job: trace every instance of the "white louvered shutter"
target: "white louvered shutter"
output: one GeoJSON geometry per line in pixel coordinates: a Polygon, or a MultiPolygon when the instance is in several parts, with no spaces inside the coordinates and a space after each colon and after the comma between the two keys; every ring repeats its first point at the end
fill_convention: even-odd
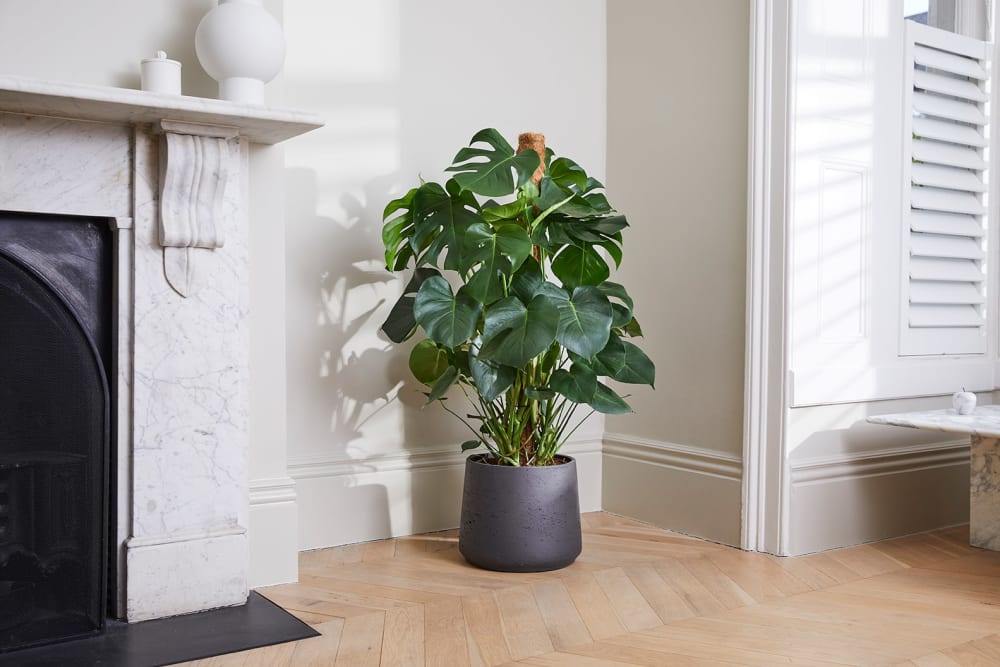
{"type": "Polygon", "coordinates": [[[986,264],[988,105],[989,93],[987,43],[908,21],[906,31],[904,178],[904,249],[900,349],[902,355],[979,354],[986,353],[986,264]]]}

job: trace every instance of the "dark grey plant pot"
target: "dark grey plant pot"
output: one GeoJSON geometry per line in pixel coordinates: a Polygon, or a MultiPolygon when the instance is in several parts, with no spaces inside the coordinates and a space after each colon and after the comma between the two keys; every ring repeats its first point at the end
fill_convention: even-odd
{"type": "Polygon", "coordinates": [[[576,559],[582,548],[577,471],[575,460],[567,456],[560,456],[566,463],[541,467],[515,467],[485,463],[486,455],[478,454],[467,458],[463,496],[458,549],[469,563],[485,569],[508,572],[540,572],[566,567],[576,559]]]}

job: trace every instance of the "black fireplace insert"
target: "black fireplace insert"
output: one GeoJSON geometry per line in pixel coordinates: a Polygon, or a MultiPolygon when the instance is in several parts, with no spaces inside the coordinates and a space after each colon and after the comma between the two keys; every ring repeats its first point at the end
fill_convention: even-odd
{"type": "Polygon", "coordinates": [[[0,652],[98,633],[104,628],[109,592],[109,495],[112,397],[109,380],[112,344],[113,243],[108,219],[0,212],[0,652]]]}

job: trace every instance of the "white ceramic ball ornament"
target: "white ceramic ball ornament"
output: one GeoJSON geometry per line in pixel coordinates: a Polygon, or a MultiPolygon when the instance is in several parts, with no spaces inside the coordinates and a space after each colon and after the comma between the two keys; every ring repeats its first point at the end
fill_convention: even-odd
{"type": "Polygon", "coordinates": [[[198,58],[203,68],[211,77],[219,82],[219,98],[240,103],[258,105],[264,104],[264,85],[279,73],[285,57],[285,40],[279,22],[263,8],[263,0],[219,0],[219,5],[208,13],[199,24],[195,36],[195,45],[198,58]]]}
{"type": "Polygon", "coordinates": [[[976,406],[977,400],[976,394],[963,390],[952,395],[952,406],[959,414],[964,415],[971,414],[974,410],[976,406]]]}

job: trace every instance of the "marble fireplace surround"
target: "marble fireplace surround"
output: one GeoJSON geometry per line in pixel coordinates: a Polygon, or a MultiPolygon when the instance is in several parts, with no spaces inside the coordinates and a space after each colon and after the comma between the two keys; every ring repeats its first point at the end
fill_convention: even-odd
{"type": "Polygon", "coordinates": [[[115,232],[116,337],[113,383],[117,398],[115,454],[117,458],[117,525],[109,526],[118,554],[118,617],[137,621],[244,603],[248,594],[248,318],[248,143],[274,144],[323,125],[311,114],[240,105],[228,102],[111,88],[0,76],[0,210],[106,217],[115,232]]]}

